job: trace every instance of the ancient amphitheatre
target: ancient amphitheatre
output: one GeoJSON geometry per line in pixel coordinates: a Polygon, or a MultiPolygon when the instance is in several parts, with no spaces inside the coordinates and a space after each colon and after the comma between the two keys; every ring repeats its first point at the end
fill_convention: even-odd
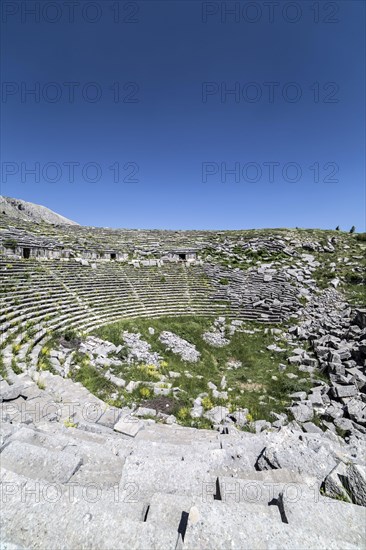
{"type": "Polygon", "coordinates": [[[1,358],[0,371],[2,509],[1,513],[1,549],[53,548],[256,549],[365,548],[366,471],[365,464],[366,404],[366,314],[364,292],[366,235],[333,230],[277,229],[234,231],[177,231],[112,229],[80,226],[36,205],[0,197],[1,358]]]}

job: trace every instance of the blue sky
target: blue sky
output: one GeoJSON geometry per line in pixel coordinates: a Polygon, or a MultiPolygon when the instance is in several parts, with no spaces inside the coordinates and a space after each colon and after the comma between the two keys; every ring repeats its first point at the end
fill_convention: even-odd
{"type": "Polygon", "coordinates": [[[360,1],[321,2],[305,1],[271,3],[273,13],[265,2],[140,1],[136,2],[78,1],[72,14],[63,2],[4,2],[2,15],[1,194],[42,204],[82,224],[109,227],[195,229],[275,227],[309,227],[349,229],[354,224],[359,232],[365,229],[364,155],[365,145],[364,78],[365,54],[365,3],[360,1]],[[41,5],[39,15],[26,12],[36,4],[41,5]]]}

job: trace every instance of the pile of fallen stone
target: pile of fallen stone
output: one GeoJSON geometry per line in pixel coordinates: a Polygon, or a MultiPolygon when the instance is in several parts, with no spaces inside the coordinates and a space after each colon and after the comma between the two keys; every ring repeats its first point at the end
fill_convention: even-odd
{"type": "Polygon", "coordinates": [[[256,462],[256,469],[261,470],[280,469],[284,468],[306,474],[315,478],[320,486],[324,494],[331,497],[353,502],[366,507],[366,475],[365,460],[366,444],[365,439],[350,438],[348,445],[330,430],[316,434],[310,433],[300,433],[292,424],[280,430],[280,437],[274,434],[269,435],[268,442],[256,462]]]}
{"type": "Polygon", "coordinates": [[[141,338],[141,333],[132,333],[127,331],[123,331],[122,336],[124,342],[126,346],[128,351],[126,359],[127,363],[129,364],[137,362],[145,363],[151,365],[159,366],[160,364],[161,358],[157,352],[152,352],[150,344],[141,338]]]}
{"type": "Polygon", "coordinates": [[[241,246],[244,251],[249,250],[256,252],[260,251],[264,251],[273,254],[280,252],[284,252],[290,255],[294,252],[288,247],[286,242],[282,239],[266,238],[260,237],[262,238],[253,238],[248,241],[242,242],[241,246]]]}
{"type": "Polygon", "coordinates": [[[193,344],[189,343],[188,341],[169,331],[163,331],[159,336],[159,340],[163,343],[166,348],[167,349],[180,356],[183,361],[195,363],[200,359],[200,353],[193,344]]]}
{"type": "Polygon", "coordinates": [[[241,317],[265,321],[280,322],[299,310],[300,304],[298,300],[299,294],[299,285],[293,283],[291,275],[284,269],[275,269],[269,264],[246,270],[224,268],[218,265],[205,265],[205,271],[212,281],[215,289],[212,299],[230,301],[232,311],[236,310],[241,317]],[[225,286],[221,282],[225,280],[225,286]]]}
{"type": "Polygon", "coordinates": [[[95,359],[94,361],[96,366],[110,366],[116,364],[120,363],[114,359],[109,358],[110,355],[117,355],[122,349],[122,345],[116,346],[112,343],[93,336],[88,336],[84,341],[80,343],[79,348],[79,352],[83,353],[88,355],[90,359],[95,359]]]}
{"type": "Polygon", "coordinates": [[[60,350],[50,350],[49,359],[50,364],[52,369],[63,377],[67,377],[70,370],[70,366],[72,361],[72,350],[60,346],[60,350]]]}
{"type": "Polygon", "coordinates": [[[335,252],[335,246],[337,243],[336,237],[332,237],[327,239],[327,243],[325,244],[307,239],[300,241],[299,240],[295,241],[299,247],[301,247],[305,250],[331,253],[335,252]]]}
{"type": "Polygon", "coordinates": [[[209,330],[202,334],[202,338],[205,342],[214,347],[223,347],[229,344],[232,336],[237,332],[246,333],[250,333],[252,334],[259,329],[249,330],[242,328],[243,324],[243,320],[237,319],[229,321],[223,316],[221,316],[215,319],[209,330]]]}
{"type": "Polygon", "coordinates": [[[215,320],[213,324],[207,332],[203,333],[202,338],[205,342],[214,347],[223,347],[229,344],[230,340],[226,336],[226,322],[225,317],[220,317],[215,320]]]}
{"type": "Polygon", "coordinates": [[[311,343],[314,355],[311,359],[306,352],[291,356],[288,361],[298,365],[299,370],[313,372],[318,369],[329,376],[329,382],[318,381],[318,385],[313,387],[309,395],[304,392],[299,392],[293,396],[295,402],[290,410],[297,422],[306,423],[316,416],[322,420],[322,426],[334,432],[338,430],[347,435],[354,435],[360,438],[366,437],[366,375],[365,371],[366,353],[366,310],[352,310],[341,298],[336,290],[328,289],[321,294],[313,297],[304,310],[303,319],[298,325],[290,327],[288,337],[289,344],[299,340],[306,340],[311,343]]]}
{"type": "MultiPolygon", "coordinates": [[[[83,341],[78,343],[77,347],[77,351],[87,356],[90,360],[90,364],[96,368],[119,365],[119,361],[109,355],[116,355],[122,350],[122,346],[116,346],[112,343],[93,336],[89,336],[83,341]]],[[[71,367],[78,369],[79,368],[74,359],[74,349],[67,347],[61,343],[58,349],[50,349],[48,359],[51,366],[52,370],[64,377],[68,377],[71,367]]],[[[31,368],[31,371],[36,370],[31,368]]]]}

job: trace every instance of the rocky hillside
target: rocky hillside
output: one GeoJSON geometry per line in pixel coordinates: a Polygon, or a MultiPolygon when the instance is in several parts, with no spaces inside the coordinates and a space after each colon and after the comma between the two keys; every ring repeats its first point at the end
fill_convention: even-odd
{"type": "Polygon", "coordinates": [[[18,199],[0,196],[0,213],[19,220],[31,221],[36,223],[43,222],[55,225],[78,225],[77,223],[62,216],[43,206],[35,204],[18,199]]]}

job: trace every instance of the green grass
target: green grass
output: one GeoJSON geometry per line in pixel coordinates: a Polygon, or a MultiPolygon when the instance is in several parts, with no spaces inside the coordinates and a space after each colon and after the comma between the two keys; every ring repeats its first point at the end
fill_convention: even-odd
{"type": "Polygon", "coordinates": [[[7,373],[2,354],[0,352],[0,374],[3,379],[7,380],[7,373]]]}
{"type": "Polygon", "coordinates": [[[339,279],[340,283],[336,290],[342,292],[345,298],[351,305],[366,307],[366,300],[365,285],[366,279],[365,275],[366,271],[366,248],[364,242],[358,238],[359,234],[354,235],[344,234],[340,237],[338,236],[341,242],[337,245],[334,253],[327,254],[321,253],[313,253],[316,259],[321,265],[314,271],[313,276],[316,281],[319,288],[324,289],[330,286],[330,281],[335,278],[339,279]],[[337,264],[333,272],[330,264],[337,264]],[[347,257],[350,261],[345,263],[343,259],[347,257]],[[343,245],[347,245],[349,248],[345,249],[343,245]]]}
{"type": "Polygon", "coordinates": [[[21,372],[23,372],[18,366],[15,358],[13,356],[11,363],[11,367],[14,373],[18,375],[23,373],[21,372]]]}
{"type": "MultiPolygon", "coordinates": [[[[203,258],[208,261],[208,257],[210,262],[224,267],[237,268],[244,270],[255,267],[257,263],[263,264],[271,262],[275,262],[278,264],[284,264],[289,265],[291,262],[291,258],[286,254],[282,252],[275,252],[264,249],[264,248],[256,251],[249,249],[251,248],[245,249],[241,246],[235,246],[231,251],[235,256],[228,255],[223,252],[211,247],[206,248],[202,253],[203,258]]],[[[224,278],[219,281],[223,285],[228,284],[229,280],[224,278]]]]}
{"type": "MultiPolygon", "coordinates": [[[[202,338],[202,334],[211,326],[213,319],[205,317],[163,317],[156,319],[130,319],[102,327],[95,331],[96,335],[117,345],[123,343],[121,334],[123,330],[141,333],[143,339],[150,343],[153,351],[159,352],[165,362],[158,372],[167,376],[169,371],[179,372],[181,377],[168,379],[174,387],[180,387],[179,400],[179,408],[192,408],[192,402],[200,393],[207,392],[212,405],[225,405],[234,410],[239,407],[248,408],[254,420],[260,419],[273,420],[270,411],[283,412],[290,403],[289,393],[308,390],[312,386],[308,373],[297,372],[296,367],[288,366],[284,373],[279,373],[278,364],[286,361],[286,354],[267,351],[266,346],[274,342],[273,335],[263,333],[266,327],[252,322],[246,324],[246,328],[255,328],[260,330],[252,334],[235,333],[232,337],[229,345],[222,348],[212,348],[202,338]],[[158,337],[162,330],[169,330],[194,344],[201,354],[200,360],[196,363],[186,363],[178,356],[169,351],[159,342],[158,337]],[[214,398],[206,384],[211,381],[220,389],[220,382],[224,375],[227,381],[228,400],[214,398]],[[238,369],[228,370],[226,364],[230,358],[242,361],[242,367],[238,369]],[[290,372],[298,374],[299,378],[292,380],[285,375],[290,372]],[[148,331],[149,326],[155,329],[155,335],[150,335],[148,331]],[[185,371],[189,371],[193,378],[186,376],[185,371]]],[[[123,363],[113,369],[114,373],[128,381],[156,382],[156,379],[134,365],[130,366],[123,363]]],[[[181,417],[179,422],[190,426],[193,419],[181,417]]],[[[131,395],[139,401],[138,391],[131,395]]]]}
{"type": "Polygon", "coordinates": [[[73,368],[71,372],[71,377],[75,382],[79,382],[87,388],[92,393],[101,399],[106,401],[115,390],[115,385],[105,379],[101,373],[87,362],[82,360],[79,357],[75,360],[79,369],[73,368]]]}

